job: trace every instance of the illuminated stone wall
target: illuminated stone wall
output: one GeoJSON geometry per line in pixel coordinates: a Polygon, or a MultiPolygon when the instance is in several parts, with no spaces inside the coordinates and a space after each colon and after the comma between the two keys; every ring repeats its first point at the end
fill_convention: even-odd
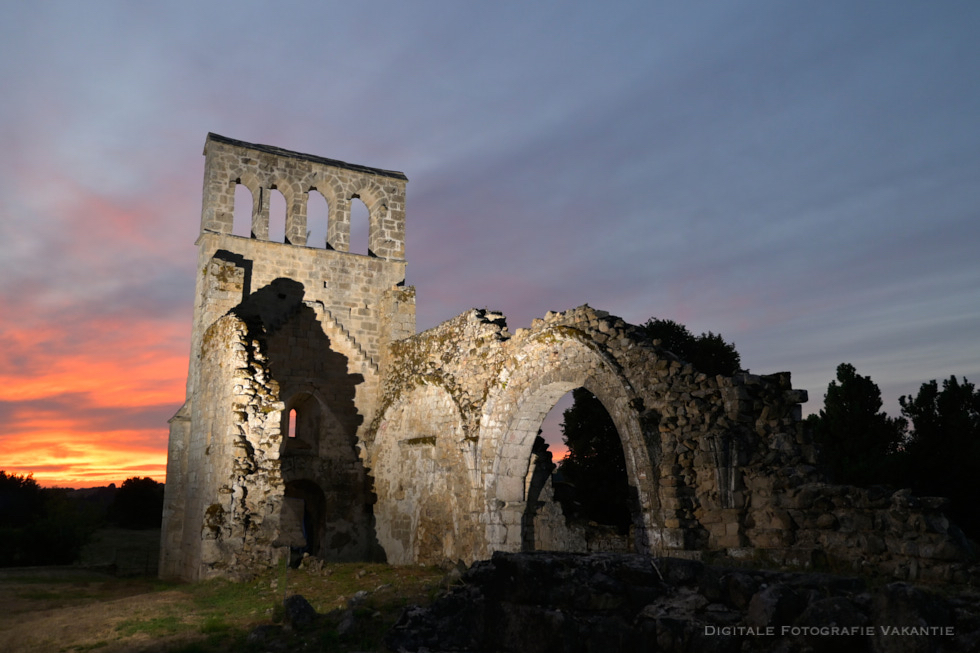
{"type": "Polygon", "coordinates": [[[696,558],[708,551],[799,566],[871,567],[901,578],[956,579],[967,552],[958,532],[942,515],[940,501],[826,484],[813,464],[817,454],[799,417],[807,393],[792,388],[789,374],[708,376],[647,339],[642,329],[588,306],[546,316],[511,334],[501,313],[474,309],[427,331],[415,334],[415,289],[404,286],[405,175],[208,135],[197,285],[186,403],[172,419],[160,567],[163,577],[241,576],[307,554],[330,560],[384,560],[399,564],[479,560],[498,552],[543,549],[570,551],[623,550],[696,558]],[[533,447],[543,419],[563,395],[581,386],[595,395],[607,409],[621,440],[632,498],[632,526],[624,536],[571,524],[555,501],[548,457],[533,447]],[[305,199],[313,188],[325,194],[330,206],[325,247],[306,244],[305,199]],[[370,213],[369,254],[349,253],[349,203],[363,197],[370,213]],[[239,183],[251,189],[251,237],[232,235],[235,189],[239,183]],[[270,191],[283,192],[287,208],[283,242],[268,241],[270,191]]]}

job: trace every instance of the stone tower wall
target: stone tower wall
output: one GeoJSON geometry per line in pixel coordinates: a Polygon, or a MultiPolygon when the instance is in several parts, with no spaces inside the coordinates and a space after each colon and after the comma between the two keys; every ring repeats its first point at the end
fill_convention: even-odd
{"type": "MultiPolygon", "coordinates": [[[[249,538],[256,537],[263,543],[247,558],[267,564],[282,554],[278,521],[283,496],[290,479],[318,486],[323,505],[331,505],[331,478],[339,476],[364,487],[361,500],[366,501],[371,488],[358,459],[357,432],[373,419],[380,370],[389,341],[414,334],[414,290],[405,287],[405,176],[398,172],[369,168],[209,134],[205,146],[205,173],[193,328],[186,403],[172,420],[160,568],[162,575],[193,578],[248,564],[229,557],[249,538]],[[315,465],[296,444],[285,442],[289,410],[305,396],[318,411],[309,421],[318,439],[335,443],[315,465]],[[328,200],[328,242],[310,246],[306,241],[306,201],[314,188],[328,200]],[[354,197],[363,200],[369,211],[369,253],[349,253],[350,205],[354,197]],[[252,192],[251,237],[233,236],[235,189],[240,183],[252,192]],[[279,190],[287,201],[285,242],[269,241],[269,195],[279,190]],[[256,414],[245,416],[247,404],[256,414]],[[257,379],[257,365],[265,371],[257,379]]],[[[353,549],[370,549],[369,517],[358,509],[348,516],[343,537],[326,525],[323,536],[353,549]]]]}

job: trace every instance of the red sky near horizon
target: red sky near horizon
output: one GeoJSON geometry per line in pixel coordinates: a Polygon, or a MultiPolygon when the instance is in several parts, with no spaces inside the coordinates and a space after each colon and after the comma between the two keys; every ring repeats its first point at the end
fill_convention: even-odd
{"type": "MultiPolygon", "coordinates": [[[[13,345],[0,352],[0,406],[4,406],[6,433],[1,468],[9,474],[30,475],[43,487],[100,487],[139,475],[165,481],[168,431],[166,420],[175,413],[183,400],[188,362],[187,355],[166,346],[159,334],[175,328],[175,324],[149,320],[124,326],[105,321],[90,326],[106,335],[104,339],[75,343],[66,351],[53,343],[73,343],[70,324],[49,326],[44,329],[21,328],[4,334],[13,345]]],[[[560,438],[561,404],[543,423],[556,463],[568,453],[560,438]]]]}
{"type": "Polygon", "coordinates": [[[167,420],[179,407],[183,399],[188,356],[169,349],[159,336],[174,328],[170,324],[149,320],[121,325],[108,321],[88,326],[102,332],[105,337],[87,341],[73,337],[74,324],[50,324],[44,329],[27,327],[5,330],[5,338],[14,344],[0,351],[0,401],[5,427],[3,456],[0,465],[8,474],[31,474],[40,485],[81,488],[118,483],[132,476],[147,476],[163,482],[166,469],[167,420]]]}
{"type": "Polygon", "coordinates": [[[158,196],[142,194],[116,196],[44,166],[24,164],[13,172],[18,187],[34,189],[18,203],[7,224],[13,237],[2,261],[4,284],[0,289],[0,397],[0,468],[9,474],[30,475],[41,485],[78,488],[117,484],[132,476],[147,476],[162,482],[165,478],[169,419],[183,402],[189,349],[191,293],[182,302],[170,300],[160,278],[173,278],[193,254],[175,248],[176,236],[158,228],[167,212],[178,210],[194,215],[182,206],[160,202],[158,196]]]}

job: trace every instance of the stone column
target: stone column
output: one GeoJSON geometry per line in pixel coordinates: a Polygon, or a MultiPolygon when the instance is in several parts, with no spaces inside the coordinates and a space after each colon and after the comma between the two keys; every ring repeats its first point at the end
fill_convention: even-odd
{"type": "Polygon", "coordinates": [[[349,252],[350,228],[350,200],[339,198],[329,204],[328,217],[328,224],[327,243],[330,248],[338,251],[349,252]]]}
{"type": "Polygon", "coordinates": [[[269,234],[270,190],[260,186],[253,195],[252,227],[251,228],[252,237],[261,240],[269,240],[269,234]]]}
{"type": "Polygon", "coordinates": [[[308,192],[302,192],[295,195],[292,200],[291,206],[287,207],[285,234],[285,243],[295,245],[307,245],[307,214],[308,192]]]}

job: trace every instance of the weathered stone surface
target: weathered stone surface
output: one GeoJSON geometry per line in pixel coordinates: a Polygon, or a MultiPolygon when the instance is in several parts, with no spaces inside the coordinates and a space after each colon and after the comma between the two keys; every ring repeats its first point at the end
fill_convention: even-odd
{"type": "Polygon", "coordinates": [[[748,606],[746,617],[746,624],[754,626],[763,626],[770,625],[781,627],[793,623],[805,606],[805,599],[798,594],[793,588],[780,584],[773,584],[762,589],[752,596],[748,606]]]}
{"type": "MultiPolygon", "coordinates": [[[[480,561],[501,550],[626,551],[696,557],[706,551],[753,558],[778,565],[878,571],[896,579],[959,582],[969,578],[970,545],[941,512],[943,502],[899,492],[828,485],[815,467],[816,451],[799,415],[806,393],[792,388],[790,374],[707,376],[648,338],[641,329],[591,306],[550,313],[511,334],[501,313],[473,309],[422,333],[415,333],[415,290],[405,286],[405,175],[210,135],[205,146],[205,178],[187,401],[171,422],[160,570],[163,577],[240,577],[284,559],[383,560],[400,564],[480,561]],[[534,446],[538,428],[559,397],[581,386],[600,398],[618,430],[627,465],[633,523],[627,533],[605,530],[569,520],[555,500],[549,455],[534,446]],[[312,248],[306,241],[306,199],[313,188],[329,201],[328,242],[312,248]],[[369,209],[370,251],[365,255],[349,252],[350,202],[359,197],[369,209]],[[232,235],[235,189],[241,183],[252,192],[252,238],[232,235]],[[286,200],[285,242],[270,242],[268,195],[280,191],[286,200]]],[[[716,587],[726,605],[744,610],[759,588],[733,575],[716,587]]]]}
{"type": "Polygon", "coordinates": [[[803,573],[785,573],[728,569],[673,559],[617,554],[582,554],[534,553],[496,553],[490,560],[478,562],[463,576],[462,583],[425,608],[409,607],[387,637],[389,649],[398,652],[437,651],[520,653],[613,651],[714,652],[837,651],[865,652],[904,651],[966,652],[976,637],[980,608],[972,594],[935,594],[903,584],[875,588],[858,579],[803,573]],[[735,579],[739,585],[760,587],[745,609],[734,606],[745,601],[708,589],[727,584],[717,579],[735,579]],[[903,633],[885,630],[897,623],[916,630],[903,633]],[[590,594],[608,597],[598,605],[585,599],[590,594]]]}
{"type": "Polygon", "coordinates": [[[317,623],[318,615],[316,611],[308,601],[302,595],[290,595],[284,599],[283,603],[284,613],[284,621],[287,628],[300,632],[312,629],[317,623]]]}

